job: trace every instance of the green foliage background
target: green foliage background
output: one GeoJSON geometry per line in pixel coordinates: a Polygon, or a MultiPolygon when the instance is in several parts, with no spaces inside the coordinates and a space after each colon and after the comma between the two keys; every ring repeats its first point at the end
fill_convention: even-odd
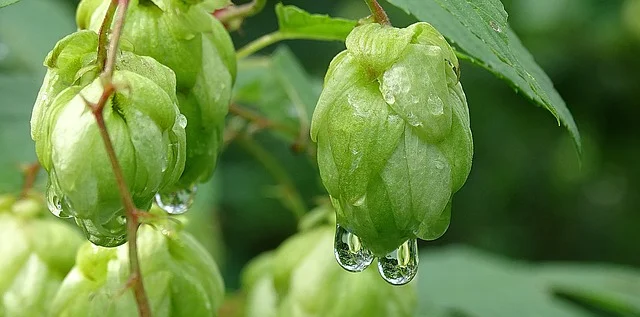
{"type": "MultiPolygon", "coordinates": [[[[552,80],[573,114],[582,135],[584,154],[579,160],[570,136],[547,111],[536,107],[488,72],[468,63],[462,62],[462,80],[469,102],[475,145],[474,165],[467,183],[455,197],[450,229],[441,239],[420,246],[425,255],[420,273],[430,276],[428,271],[449,267],[451,263],[435,264],[444,251],[436,248],[444,245],[463,244],[511,258],[532,261],[603,262],[640,267],[640,130],[637,123],[640,112],[640,30],[633,30],[623,19],[623,1],[579,0],[510,0],[505,2],[510,24],[552,80]],[[425,264],[433,251],[434,262],[425,264]]],[[[0,192],[16,191],[21,183],[19,164],[36,160],[28,129],[30,112],[44,73],[43,58],[57,40],[74,30],[74,0],[24,0],[0,10],[0,192]]],[[[224,154],[213,185],[207,185],[198,211],[211,225],[199,226],[202,239],[210,239],[206,246],[218,254],[228,288],[238,287],[238,274],[245,263],[261,251],[272,249],[297,229],[295,219],[273,194],[274,179],[240,144],[232,143],[224,154]],[[209,230],[224,236],[224,246],[216,245],[209,230]],[[215,209],[216,219],[210,219],[215,209]]],[[[254,138],[272,153],[290,173],[308,208],[312,208],[323,191],[315,166],[307,158],[290,150],[291,140],[267,133],[259,133],[254,138]]],[[[309,74],[309,81],[318,85],[330,60],[344,45],[338,42],[295,41],[286,43],[309,74]]],[[[283,3],[297,5],[309,11],[356,19],[368,15],[362,0],[336,0],[312,1],[296,0],[283,3]]],[[[276,2],[271,0],[264,12],[248,20],[233,37],[237,48],[277,27],[273,6],[276,2]]],[[[385,3],[396,26],[407,25],[413,21],[411,17],[385,3]]],[[[464,249],[456,256],[472,258],[460,262],[484,263],[475,252],[464,249]]],[[[512,281],[509,276],[499,275],[480,282],[486,284],[512,281]]],[[[477,307],[467,308],[485,317],[492,314],[477,307]]],[[[277,105],[282,96],[264,96],[277,105]]],[[[535,274],[528,270],[520,270],[517,277],[535,274]]],[[[273,52],[274,47],[266,50],[262,54],[273,52]]]]}

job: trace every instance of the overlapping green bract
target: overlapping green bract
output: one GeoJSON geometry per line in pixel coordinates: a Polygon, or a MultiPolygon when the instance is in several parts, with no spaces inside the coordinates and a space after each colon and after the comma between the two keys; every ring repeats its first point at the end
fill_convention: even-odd
{"type": "MultiPolygon", "coordinates": [[[[197,243],[195,239],[186,233],[178,232],[171,235],[166,235],[150,226],[144,226],[140,228],[137,242],[142,275],[153,315],[158,317],[193,316],[215,316],[218,309],[224,298],[224,286],[216,264],[204,248],[197,243]]],[[[86,243],[78,252],[75,266],[62,283],[53,301],[52,308],[52,315],[61,317],[86,316],[116,317],[137,315],[137,305],[132,291],[123,291],[129,277],[128,247],[124,245],[117,248],[105,248],[86,243]]]]}
{"type": "MultiPolygon", "coordinates": [[[[190,188],[197,183],[206,181],[211,175],[216,165],[217,158],[222,146],[224,119],[227,112],[236,71],[236,61],[234,48],[229,36],[223,25],[210,14],[214,8],[225,5],[227,1],[138,0],[134,0],[130,2],[123,34],[123,40],[131,43],[136,54],[151,56],[174,71],[177,78],[177,91],[180,111],[187,117],[187,158],[184,172],[173,190],[190,188]]],[[[111,0],[83,0],[78,7],[77,21],[80,28],[98,31],[111,0]]]]}
{"type": "Polygon", "coordinates": [[[413,284],[397,287],[388,284],[380,278],[374,270],[367,270],[359,274],[355,274],[344,271],[334,260],[333,251],[334,226],[324,225],[296,235],[286,241],[274,252],[263,254],[250,263],[243,275],[243,287],[247,292],[245,317],[331,317],[335,316],[348,317],[405,317],[414,316],[416,304],[416,291],[413,284]]]}
{"type": "MultiPolygon", "coordinates": [[[[34,108],[31,125],[38,158],[49,174],[48,207],[63,215],[73,216],[92,243],[104,246],[118,246],[126,241],[124,209],[114,174],[96,120],[87,103],[97,103],[104,91],[102,81],[98,77],[99,67],[96,62],[97,34],[91,31],[80,31],[61,40],[45,61],[48,71],[34,108]]],[[[112,81],[117,90],[109,99],[104,108],[103,117],[126,183],[137,208],[148,210],[156,193],[176,184],[184,168],[186,143],[185,138],[185,118],[179,113],[175,91],[175,75],[171,70],[149,57],[143,57],[122,50],[119,55],[112,81]]]]}
{"type": "Polygon", "coordinates": [[[403,29],[373,24],[356,27],[346,40],[347,49],[334,58],[325,77],[325,86],[315,111],[311,128],[311,138],[318,143],[318,162],[321,176],[336,209],[338,223],[361,238],[362,243],[376,255],[381,256],[395,249],[406,240],[416,237],[429,240],[440,237],[449,225],[451,196],[463,185],[470,171],[473,147],[466,98],[459,82],[459,65],[453,50],[439,32],[427,23],[417,23],[403,29]]]}
{"type": "Polygon", "coordinates": [[[54,295],[58,287],[73,265],[76,251],[82,242],[82,237],[67,224],[53,219],[47,219],[40,217],[45,214],[45,209],[43,197],[31,195],[21,199],[11,195],[1,195],[0,201],[0,316],[24,317],[39,316],[48,316],[49,309],[54,295]]]}

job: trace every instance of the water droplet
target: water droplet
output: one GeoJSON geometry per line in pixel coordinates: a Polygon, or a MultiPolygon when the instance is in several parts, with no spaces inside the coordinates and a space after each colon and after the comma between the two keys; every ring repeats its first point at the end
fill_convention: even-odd
{"type": "Polygon", "coordinates": [[[378,263],[378,270],[383,279],[389,283],[395,285],[403,285],[408,283],[416,276],[418,269],[418,256],[417,239],[411,239],[402,244],[398,249],[393,251],[382,258],[379,258],[378,263]]]}
{"type": "Polygon", "coordinates": [[[65,219],[72,217],[64,211],[62,199],[60,197],[50,185],[46,191],[46,195],[47,207],[51,213],[57,217],[65,219]]]}
{"type": "Polygon", "coordinates": [[[336,225],[336,232],[334,244],[334,254],[339,265],[344,269],[351,272],[360,272],[366,269],[372,262],[374,258],[373,254],[361,244],[360,239],[354,234],[348,231],[339,225],[336,225]]]}
{"type": "Polygon", "coordinates": [[[176,215],[183,214],[188,211],[193,202],[195,196],[196,190],[196,186],[191,187],[193,188],[180,190],[172,193],[166,194],[156,194],[155,199],[158,206],[166,212],[170,214],[176,215]]]}
{"type": "Polygon", "coordinates": [[[428,96],[428,101],[427,101],[430,112],[434,115],[443,115],[444,113],[444,107],[445,107],[444,103],[441,98],[436,95],[432,94],[428,96]]]}
{"type": "Polygon", "coordinates": [[[363,206],[366,200],[366,194],[365,194],[352,204],[354,205],[352,206],[358,207],[363,206]]]}
{"type": "Polygon", "coordinates": [[[389,90],[388,90],[384,92],[383,97],[383,98],[387,104],[392,105],[395,103],[395,97],[393,92],[389,90]]]}
{"type": "Polygon", "coordinates": [[[501,33],[502,31],[502,29],[499,24],[493,21],[489,21],[491,22],[489,23],[492,29],[497,32],[501,33]]]}
{"type": "Polygon", "coordinates": [[[179,113],[176,119],[178,125],[182,128],[186,128],[188,122],[186,117],[184,115],[180,114],[179,113]]]}

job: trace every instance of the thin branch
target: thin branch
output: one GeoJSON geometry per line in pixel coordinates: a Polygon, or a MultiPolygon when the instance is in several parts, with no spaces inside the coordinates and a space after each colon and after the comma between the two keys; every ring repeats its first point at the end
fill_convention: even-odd
{"type": "Polygon", "coordinates": [[[118,5],[118,0],[112,0],[108,8],[103,21],[100,28],[99,33],[98,49],[97,58],[98,65],[104,66],[107,59],[108,38],[108,34],[111,28],[112,23],[115,12],[118,5]]]}
{"type": "Polygon", "coordinates": [[[242,118],[255,124],[258,129],[271,129],[275,130],[297,137],[298,131],[287,126],[273,121],[265,117],[258,113],[234,103],[229,105],[229,113],[237,116],[242,118]]]}
{"type": "Polygon", "coordinates": [[[115,23],[109,43],[110,44],[109,48],[107,52],[107,59],[105,62],[103,70],[103,80],[107,79],[107,82],[111,82],[114,70],[116,59],[116,55],[118,52],[119,43],[120,39],[123,29],[129,4],[129,0],[119,0],[117,15],[115,19],[115,23]]]}
{"type": "Polygon", "coordinates": [[[251,2],[246,4],[240,5],[233,5],[219,10],[214,12],[214,16],[221,22],[226,25],[228,25],[235,20],[241,20],[255,15],[262,11],[266,4],[266,0],[254,0],[251,2]]]}
{"type": "Polygon", "coordinates": [[[300,220],[307,210],[306,204],[304,202],[300,193],[297,189],[295,184],[284,167],[279,162],[275,157],[254,140],[245,135],[239,135],[235,138],[243,148],[255,158],[259,162],[260,162],[276,181],[279,185],[282,192],[278,194],[284,206],[288,208],[296,218],[298,220],[300,220]]]}
{"type": "Polygon", "coordinates": [[[20,198],[26,198],[33,187],[39,171],[41,167],[38,161],[27,165],[24,167],[24,180],[23,187],[21,193],[20,198]]]}
{"type": "Polygon", "coordinates": [[[377,0],[365,0],[366,3],[370,10],[375,21],[376,22],[383,25],[391,25],[390,21],[383,7],[379,4],[377,0]]]}
{"type": "Polygon", "coordinates": [[[236,52],[236,56],[238,60],[249,56],[266,47],[283,40],[289,39],[293,39],[293,37],[287,36],[279,31],[276,31],[271,33],[264,35],[257,39],[251,42],[236,52]]]}
{"type": "Polygon", "coordinates": [[[112,0],[109,10],[106,15],[100,31],[99,54],[104,51],[107,44],[107,35],[108,29],[114,16],[112,7],[117,3],[117,13],[115,17],[115,23],[106,53],[106,58],[103,62],[103,71],[101,77],[104,90],[97,104],[89,103],[111,164],[126,215],[130,271],[130,275],[128,283],[133,289],[140,317],[151,317],[151,311],[144,287],[138,256],[137,243],[137,231],[139,226],[137,209],[134,203],[128,188],[104,119],[103,111],[108,101],[116,91],[112,81],[120,39],[124,26],[129,0],[112,0]]]}

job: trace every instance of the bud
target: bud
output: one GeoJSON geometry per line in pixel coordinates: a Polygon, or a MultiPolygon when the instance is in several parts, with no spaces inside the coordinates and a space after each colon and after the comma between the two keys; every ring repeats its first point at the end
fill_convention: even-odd
{"type": "Polygon", "coordinates": [[[336,56],[328,69],[323,90],[312,120],[311,137],[318,145],[318,161],[321,177],[336,210],[338,224],[361,241],[363,245],[379,257],[385,257],[403,245],[406,252],[414,248],[416,237],[427,240],[436,239],[445,232],[449,224],[451,196],[462,187],[470,171],[473,147],[466,98],[458,79],[459,67],[455,53],[440,33],[427,23],[416,23],[402,30],[374,23],[355,28],[346,40],[347,49],[336,56]]]}
{"type": "MultiPolygon", "coordinates": [[[[137,239],[141,272],[152,312],[154,317],[189,316],[215,316],[224,296],[224,285],[216,264],[211,257],[196,240],[186,233],[178,232],[172,235],[166,235],[148,225],[140,227],[137,239]]],[[[132,290],[125,289],[129,276],[128,245],[123,245],[117,248],[105,248],[86,243],[77,254],[76,265],[66,277],[54,298],[52,306],[52,316],[100,316],[104,317],[137,316],[137,307],[132,290]]]]}
{"type": "Polygon", "coordinates": [[[24,317],[37,316],[47,316],[54,295],[63,278],[69,271],[73,265],[75,252],[82,243],[82,238],[75,230],[65,223],[43,217],[45,208],[43,197],[31,194],[24,198],[20,199],[10,195],[0,195],[0,253],[2,257],[0,264],[0,316],[24,317]]]}
{"type": "MultiPolygon", "coordinates": [[[[218,155],[222,148],[224,122],[231,96],[232,87],[236,72],[236,63],[235,50],[228,34],[223,25],[211,15],[212,10],[227,5],[229,1],[169,0],[131,0],[122,38],[133,44],[135,53],[153,57],[176,72],[180,112],[186,116],[188,123],[186,130],[187,140],[187,157],[184,172],[177,185],[171,191],[190,189],[195,185],[209,179],[216,165],[218,155]]],[[[98,32],[109,4],[112,0],[83,0],[80,5],[77,17],[78,25],[98,32]]]]}
{"type": "MultiPolygon", "coordinates": [[[[97,104],[104,90],[101,79],[96,77],[98,72],[82,72],[86,69],[95,69],[95,53],[81,55],[85,50],[84,46],[77,46],[91,31],[83,31],[64,39],[48,57],[48,64],[55,64],[57,68],[50,68],[47,77],[55,80],[44,83],[42,91],[56,93],[61,87],[68,85],[50,103],[47,98],[37,99],[32,120],[32,130],[38,157],[49,174],[50,183],[47,195],[51,211],[58,216],[73,216],[91,242],[104,246],[115,246],[126,242],[125,216],[116,180],[96,121],[86,102],[97,104]],[[62,56],[77,62],[69,64],[62,56]],[[75,76],[70,75],[73,71],[77,72],[75,76]]],[[[179,113],[176,103],[174,74],[171,70],[148,57],[141,57],[129,52],[121,52],[113,77],[113,85],[118,89],[107,102],[103,112],[103,117],[130,192],[137,208],[148,210],[156,193],[174,184],[183,172],[185,157],[185,118],[179,113]]],[[[93,33],[93,45],[97,45],[97,34],[93,33]]]]}
{"type": "Polygon", "coordinates": [[[318,317],[330,317],[334,316],[351,317],[367,316],[394,317],[414,316],[416,304],[416,290],[413,284],[397,287],[391,286],[378,277],[374,270],[368,270],[360,274],[355,274],[344,271],[336,264],[332,254],[334,232],[333,227],[325,225],[300,233],[284,242],[276,251],[259,256],[246,269],[243,274],[243,288],[247,293],[245,312],[245,317],[293,317],[297,316],[318,317]]]}

